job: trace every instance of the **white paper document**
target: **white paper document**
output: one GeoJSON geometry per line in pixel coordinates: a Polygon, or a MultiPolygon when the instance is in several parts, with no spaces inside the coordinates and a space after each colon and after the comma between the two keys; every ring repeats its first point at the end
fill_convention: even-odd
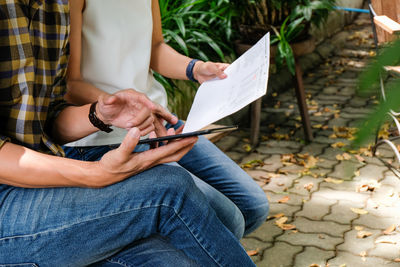
{"type": "Polygon", "coordinates": [[[204,127],[237,111],[266,94],[269,72],[270,38],[268,33],[255,45],[231,64],[224,72],[229,76],[223,80],[217,79],[205,82],[200,86],[196,95],[182,133],[186,133],[199,130],[204,127]]]}

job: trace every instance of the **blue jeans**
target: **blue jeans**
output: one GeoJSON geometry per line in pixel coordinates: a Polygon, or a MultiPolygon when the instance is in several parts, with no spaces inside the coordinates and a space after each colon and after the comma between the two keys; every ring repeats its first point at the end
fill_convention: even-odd
{"type": "MultiPolygon", "coordinates": [[[[189,174],[191,175],[196,185],[205,195],[210,205],[216,212],[218,217],[229,230],[239,239],[243,237],[245,225],[242,213],[234,203],[221,193],[205,182],[185,170],[189,174]]],[[[63,147],[68,158],[76,159],[86,161],[95,161],[100,159],[107,152],[117,147],[117,145],[108,145],[110,146],[87,147],[63,147]]],[[[149,149],[149,145],[138,145],[135,150],[135,152],[141,152],[149,149]]],[[[177,163],[170,163],[169,165],[175,166],[182,169],[182,167],[177,163]]]]}
{"type": "MultiPolygon", "coordinates": [[[[206,182],[198,186],[211,203],[218,202],[217,198],[221,193],[234,203],[239,209],[243,215],[244,219],[244,235],[248,234],[253,231],[258,227],[266,220],[269,210],[269,205],[265,193],[255,181],[223,152],[207,139],[203,136],[200,136],[198,141],[195,145],[178,163],[182,167],[204,182],[206,182]]],[[[215,209],[218,216],[225,225],[230,229],[238,229],[240,226],[240,220],[232,221],[232,212],[228,212],[233,208],[228,205],[222,205],[216,208],[211,204],[215,209]]]]}
{"type": "MultiPolygon", "coordinates": [[[[262,189],[255,183],[253,179],[234,162],[220,150],[216,146],[203,136],[199,136],[199,140],[192,149],[178,162],[172,164],[183,168],[190,173],[199,189],[203,192],[213,209],[215,210],[218,217],[229,230],[239,239],[253,231],[263,223],[267,217],[269,209],[268,199],[262,189]]],[[[116,147],[116,144],[111,146],[91,147],[80,147],[78,148],[64,147],[67,157],[88,161],[98,160],[103,154],[116,147]]],[[[138,152],[149,149],[147,145],[140,145],[134,150],[138,152]]],[[[173,126],[177,129],[181,122],[173,126]]],[[[171,127],[168,123],[166,127],[171,127]]]]}
{"type": "MultiPolygon", "coordinates": [[[[0,265],[29,264],[25,266],[86,266],[92,264],[118,264],[123,263],[127,266],[134,266],[135,262],[128,262],[133,248],[133,253],[138,253],[146,248],[146,241],[142,250],[140,239],[151,240],[157,234],[167,238],[166,251],[171,249],[176,257],[180,251],[186,255],[185,261],[202,266],[255,266],[237,239],[219,220],[202,192],[198,189],[190,175],[180,167],[168,165],[159,165],[118,183],[100,189],[78,188],[61,188],[29,189],[0,185],[0,265]]],[[[172,263],[167,261],[163,266],[172,266],[172,263]]]]}

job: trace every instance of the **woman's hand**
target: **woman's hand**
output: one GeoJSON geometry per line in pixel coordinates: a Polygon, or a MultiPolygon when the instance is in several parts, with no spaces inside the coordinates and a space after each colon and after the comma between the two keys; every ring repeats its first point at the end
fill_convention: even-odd
{"type": "Polygon", "coordinates": [[[224,71],[229,65],[230,64],[222,63],[207,62],[197,61],[193,69],[193,73],[194,77],[200,84],[206,81],[213,79],[217,77],[221,79],[225,79],[227,76],[224,72],[224,71]]]}

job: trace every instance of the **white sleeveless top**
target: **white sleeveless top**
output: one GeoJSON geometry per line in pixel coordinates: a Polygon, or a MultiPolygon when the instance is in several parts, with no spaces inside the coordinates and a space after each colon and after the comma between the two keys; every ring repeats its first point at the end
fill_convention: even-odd
{"type": "MultiPolygon", "coordinates": [[[[167,96],[164,88],[154,78],[150,69],[152,34],[153,26],[151,0],[86,0],[86,6],[83,14],[82,37],[81,71],[83,79],[108,93],[112,94],[122,89],[132,88],[147,95],[150,99],[166,108],[167,104],[167,96]]],[[[121,143],[126,134],[126,130],[120,129],[114,127],[114,131],[108,134],[104,132],[97,132],[78,141],[66,145],[68,146],[95,146],[121,143]]]]}

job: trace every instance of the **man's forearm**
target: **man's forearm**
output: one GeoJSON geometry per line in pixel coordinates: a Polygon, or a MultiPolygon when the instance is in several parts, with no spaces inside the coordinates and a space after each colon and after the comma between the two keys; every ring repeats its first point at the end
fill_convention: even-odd
{"type": "Polygon", "coordinates": [[[90,104],[80,106],[71,106],[64,109],[58,116],[53,126],[53,132],[52,134],[53,138],[57,143],[62,144],[78,140],[95,132],[98,131],[98,128],[94,127],[89,120],[88,116],[90,107],[90,104]]]}
{"type": "Polygon", "coordinates": [[[6,143],[0,150],[0,183],[15,186],[31,188],[50,187],[64,187],[68,186],[89,187],[97,187],[95,180],[99,175],[96,162],[86,162],[69,159],[48,155],[28,149],[28,148],[10,143],[6,143]]]}

